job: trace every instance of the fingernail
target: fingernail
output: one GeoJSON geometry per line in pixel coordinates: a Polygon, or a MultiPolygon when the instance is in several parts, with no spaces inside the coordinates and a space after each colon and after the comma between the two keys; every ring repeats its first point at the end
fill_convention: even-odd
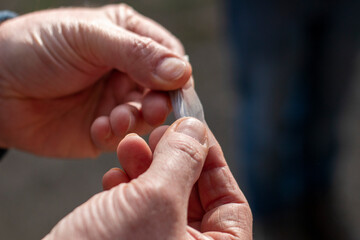
{"type": "Polygon", "coordinates": [[[196,119],[192,118],[188,118],[183,120],[182,120],[176,128],[175,131],[189,136],[195,139],[201,143],[202,144],[204,144],[205,143],[207,138],[206,129],[203,123],[196,119]]]}
{"type": "Polygon", "coordinates": [[[155,71],[155,74],[161,79],[165,81],[170,81],[180,79],[184,74],[186,70],[186,63],[182,60],[178,58],[172,57],[168,57],[170,58],[166,58],[159,63],[155,71]]]}

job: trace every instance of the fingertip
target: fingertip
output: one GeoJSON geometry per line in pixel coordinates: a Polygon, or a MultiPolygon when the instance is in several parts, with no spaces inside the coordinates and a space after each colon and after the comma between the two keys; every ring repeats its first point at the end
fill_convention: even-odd
{"type": "Polygon", "coordinates": [[[104,139],[110,136],[111,132],[110,124],[109,122],[109,118],[105,116],[99,116],[93,123],[91,129],[91,131],[93,135],[96,139],[104,139]]]}
{"type": "Polygon", "coordinates": [[[114,135],[121,138],[125,136],[125,135],[135,124],[135,116],[134,118],[132,111],[128,108],[130,107],[125,105],[121,105],[113,109],[113,110],[110,115],[110,125],[114,135]]]}
{"type": "Polygon", "coordinates": [[[103,143],[104,143],[106,139],[110,138],[110,137],[112,134],[110,125],[109,118],[105,116],[101,116],[96,119],[95,120],[92,125],[90,131],[92,140],[97,147],[101,149],[103,148],[103,143]]]}
{"type": "Polygon", "coordinates": [[[152,153],[149,147],[143,138],[136,134],[132,133],[125,136],[123,140],[119,144],[117,149],[117,153],[118,159],[121,165],[131,179],[135,178],[147,170],[150,165],[152,161],[152,153]]]}
{"type": "Polygon", "coordinates": [[[163,123],[166,119],[171,110],[171,106],[169,98],[169,95],[165,92],[158,92],[150,91],[144,98],[142,102],[142,112],[144,120],[150,125],[154,127],[159,125],[163,123]]]}
{"type": "Polygon", "coordinates": [[[113,168],[104,174],[102,181],[103,190],[108,190],[122,183],[126,183],[130,181],[129,177],[127,175],[124,171],[119,168],[113,168]]]}
{"type": "Polygon", "coordinates": [[[142,103],[135,101],[131,101],[133,102],[128,102],[117,107],[111,112],[110,117],[110,121],[112,130],[114,135],[121,139],[127,134],[131,132],[135,132],[141,135],[148,134],[153,128],[144,120],[142,110],[142,103]]]}
{"type": "Polygon", "coordinates": [[[168,125],[164,125],[157,128],[150,134],[149,139],[149,145],[152,152],[155,150],[156,146],[168,128],[169,127],[168,125]]]}
{"type": "Polygon", "coordinates": [[[106,116],[101,116],[96,119],[92,125],[90,130],[90,134],[93,142],[95,146],[103,151],[115,151],[118,144],[122,137],[116,136],[115,136],[111,127],[110,118],[106,116]]]}
{"type": "Polygon", "coordinates": [[[128,142],[139,141],[137,140],[142,139],[138,134],[134,133],[130,133],[126,135],[119,143],[117,147],[117,154],[121,153],[121,151],[126,149],[128,144],[130,143],[128,142]]]}

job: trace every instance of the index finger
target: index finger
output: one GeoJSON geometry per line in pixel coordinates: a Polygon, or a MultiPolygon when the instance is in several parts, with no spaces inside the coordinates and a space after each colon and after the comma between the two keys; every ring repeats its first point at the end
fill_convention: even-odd
{"type": "Polygon", "coordinates": [[[142,15],[137,12],[132,8],[125,4],[117,4],[115,5],[108,5],[103,8],[106,15],[113,23],[139,35],[150,38],[164,46],[170,49],[180,56],[184,56],[184,49],[182,45],[178,39],[172,34],[162,26],[153,20],[142,15]]]}

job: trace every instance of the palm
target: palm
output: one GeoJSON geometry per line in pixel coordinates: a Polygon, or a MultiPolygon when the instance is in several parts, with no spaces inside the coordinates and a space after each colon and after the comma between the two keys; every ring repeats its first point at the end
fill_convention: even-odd
{"type": "Polygon", "coordinates": [[[16,133],[20,129],[24,138],[19,139],[14,145],[20,145],[31,142],[31,149],[27,149],[27,145],[23,145],[23,149],[47,155],[62,156],[91,156],[97,154],[98,150],[92,142],[89,133],[90,127],[96,117],[101,114],[108,115],[113,108],[117,105],[123,104],[126,100],[126,98],[134,89],[130,86],[126,89],[121,89],[117,92],[113,92],[113,87],[117,82],[122,80],[105,78],[94,85],[68,95],[60,96],[56,98],[38,97],[30,96],[35,92],[29,88],[29,93],[24,92],[22,96],[11,97],[7,99],[7,105],[1,107],[6,108],[1,112],[8,112],[7,118],[15,120],[9,122],[5,129],[10,132],[16,133]],[[7,109],[13,109],[10,113],[7,109]],[[42,148],[46,145],[46,149],[42,148]]]}

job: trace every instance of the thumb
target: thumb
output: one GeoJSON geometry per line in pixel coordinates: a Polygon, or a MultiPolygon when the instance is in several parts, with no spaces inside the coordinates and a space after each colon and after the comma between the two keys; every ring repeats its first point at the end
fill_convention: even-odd
{"type": "Polygon", "coordinates": [[[94,59],[96,65],[109,67],[118,69],[128,75],[141,86],[157,90],[169,90],[176,89],[184,85],[191,75],[191,67],[189,63],[169,49],[161,45],[149,37],[144,37],[110,23],[105,23],[100,26],[99,25],[85,24],[83,27],[87,36],[82,39],[87,43],[81,46],[87,46],[94,59]]]}
{"type": "Polygon", "coordinates": [[[142,181],[133,181],[128,184],[122,184],[108,191],[97,194],[60,221],[44,239],[130,239],[168,239],[171,234],[181,233],[175,236],[184,236],[183,228],[179,224],[185,219],[183,210],[177,215],[172,214],[168,208],[172,207],[167,200],[176,200],[176,204],[185,205],[188,201],[192,187],[199,177],[208,152],[207,130],[204,124],[195,118],[182,118],[169,127],[157,145],[154,152],[153,161],[149,169],[137,179],[142,181]],[[161,192],[160,196],[168,196],[172,199],[162,199],[157,198],[159,192],[149,191],[149,184],[166,187],[160,189],[167,192],[161,192]]]}
{"type": "Polygon", "coordinates": [[[147,179],[170,186],[169,190],[176,196],[181,196],[187,202],[188,200],[187,195],[189,195],[193,186],[199,177],[208,152],[208,144],[207,131],[205,125],[195,118],[182,118],[169,127],[157,145],[153,157],[153,161],[149,169],[143,174],[145,179],[147,179]]]}

